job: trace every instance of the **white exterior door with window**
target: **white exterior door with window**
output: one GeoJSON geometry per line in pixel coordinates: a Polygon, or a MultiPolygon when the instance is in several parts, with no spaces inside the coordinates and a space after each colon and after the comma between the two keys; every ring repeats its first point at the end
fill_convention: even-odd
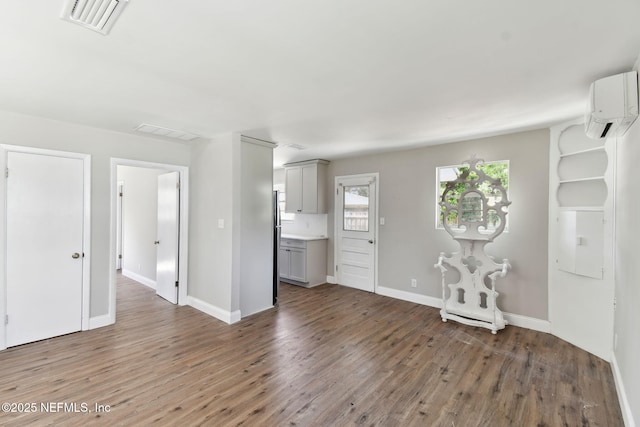
{"type": "Polygon", "coordinates": [[[377,211],[377,174],[364,174],[355,176],[336,177],[335,246],[335,269],[336,279],[338,284],[370,292],[375,292],[376,259],[377,211]]]}

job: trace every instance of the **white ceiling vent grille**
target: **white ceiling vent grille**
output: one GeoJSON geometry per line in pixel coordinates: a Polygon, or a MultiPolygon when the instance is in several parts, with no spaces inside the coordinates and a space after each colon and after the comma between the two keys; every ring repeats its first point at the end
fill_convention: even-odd
{"type": "Polygon", "coordinates": [[[67,0],[62,13],[62,18],[69,21],[80,25],[105,35],[109,32],[128,1],[129,0],[67,0]]]}
{"type": "Polygon", "coordinates": [[[201,136],[183,131],[167,128],[162,127],[145,123],[138,126],[134,129],[139,132],[148,133],[154,135],[177,139],[184,141],[191,141],[201,136]]]}

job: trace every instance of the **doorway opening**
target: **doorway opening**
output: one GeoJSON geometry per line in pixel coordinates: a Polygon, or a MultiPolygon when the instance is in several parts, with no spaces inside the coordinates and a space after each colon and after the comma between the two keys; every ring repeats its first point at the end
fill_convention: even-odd
{"type": "Polygon", "coordinates": [[[116,304],[116,287],[118,268],[123,275],[155,289],[157,294],[170,302],[185,306],[187,298],[188,235],[188,167],[184,166],[111,158],[111,205],[110,288],[109,316],[111,322],[115,322],[116,304]],[[128,233],[126,229],[135,230],[135,233],[128,233]]]}

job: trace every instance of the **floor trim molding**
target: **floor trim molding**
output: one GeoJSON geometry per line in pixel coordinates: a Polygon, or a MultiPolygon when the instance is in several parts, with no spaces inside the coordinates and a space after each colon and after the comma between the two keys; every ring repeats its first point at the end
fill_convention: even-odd
{"type": "Polygon", "coordinates": [[[146,277],[123,268],[121,271],[122,275],[135,281],[145,285],[152,289],[156,290],[156,281],[150,279],[146,277]]]}
{"type": "Polygon", "coordinates": [[[103,327],[108,326],[115,323],[109,314],[104,315],[92,317],[89,318],[89,330],[103,327]]]}
{"type": "Polygon", "coordinates": [[[614,381],[623,418],[626,427],[636,427],[637,424],[635,423],[624,385],[623,378],[616,357],[615,352],[612,352],[610,364],[613,372],[614,381]]]}
{"type": "Polygon", "coordinates": [[[228,324],[232,324],[238,322],[241,318],[241,314],[240,309],[232,312],[225,310],[206,302],[191,296],[187,296],[187,305],[188,305],[202,312],[218,319],[228,324]]]}
{"type": "MultiPolygon", "coordinates": [[[[428,296],[382,286],[379,286],[375,289],[377,294],[419,304],[437,308],[442,308],[442,299],[428,296]]],[[[511,313],[503,313],[505,320],[511,325],[534,330],[541,332],[550,333],[551,329],[549,321],[511,313]]]]}

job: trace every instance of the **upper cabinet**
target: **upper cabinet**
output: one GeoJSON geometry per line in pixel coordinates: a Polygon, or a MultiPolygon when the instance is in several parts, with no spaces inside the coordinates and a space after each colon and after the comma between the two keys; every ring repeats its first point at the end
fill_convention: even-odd
{"type": "Polygon", "coordinates": [[[291,163],[284,165],[285,169],[285,185],[286,201],[285,212],[290,213],[318,214],[327,213],[326,202],[326,178],[328,161],[323,160],[310,160],[310,161],[291,163]]]}

